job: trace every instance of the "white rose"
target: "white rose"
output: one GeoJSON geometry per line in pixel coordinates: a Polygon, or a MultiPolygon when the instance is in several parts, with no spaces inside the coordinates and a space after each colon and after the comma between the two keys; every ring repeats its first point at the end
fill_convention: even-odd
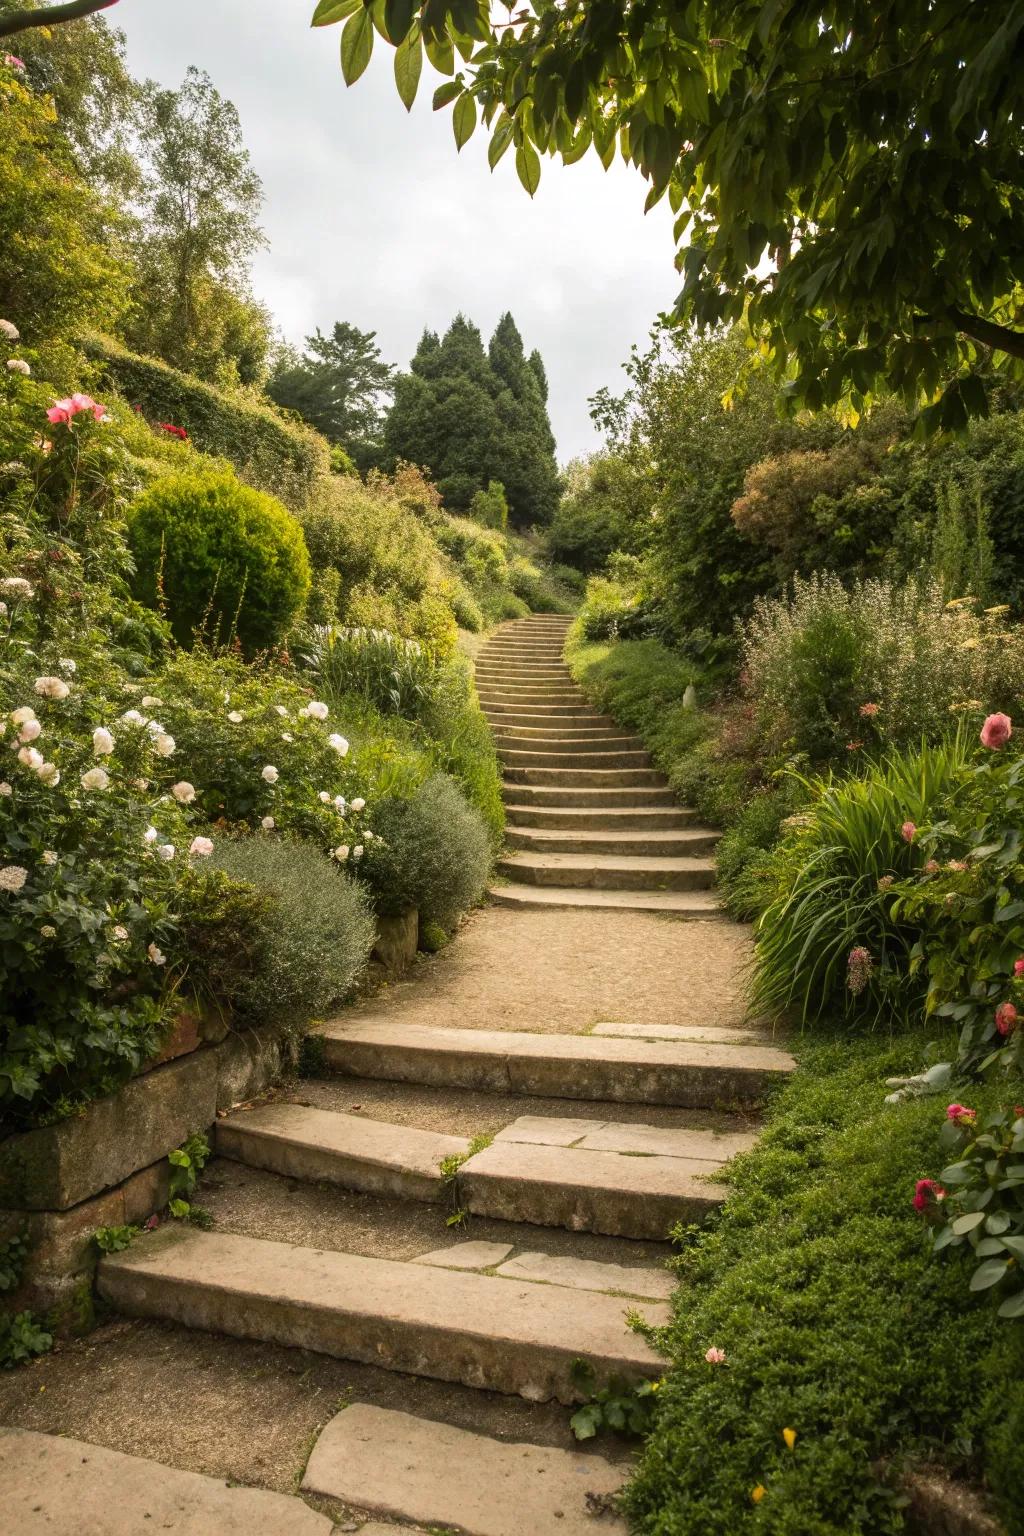
{"type": "Polygon", "coordinates": [[[24,578],[14,577],[8,577],[0,581],[0,590],[8,597],[29,599],[33,597],[34,591],[31,582],[24,578]]]}
{"type": "Polygon", "coordinates": [[[340,845],[333,850],[332,857],[339,862],[343,862],[347,860],[349,856],[350,850],[348,845],[340,845]]]}
{"type": "Polygon", "coordinates": [[[285,742],[290,743],[294,740],[294,736],[290,733],[286,732],[282,733],[281,740],[285,742]]]}
{"type": "Polygon", "coordinates": [[[286,707],[278,704],[274,706],[275,711],[282,717],[287,717],[288,711],[286,707]]]}
{"type": "Polygon", "coordinates": [[[331,797],[328,791],[320,791],[318,797],[321,802],[326,805],[331,803],[331,797]]]}
{"type": "Polygon", "coordinates": [[[351,802],[350,809],[357,814],[361,812],[365,807],[366,803],[365,799],[360,797],[355,799],[351,802]]]}
{"type": "Polygon", "coordinates": [[[144,843],[151,845],[157,841],[159,834],[155,827],[149,826],[143,836],[144,843]]]}
{"type": "Polygon", "coordinates": [[[0,869],[0,891],[17,892],[23,888],[28,877],[28,871],[20,866],[12,865],[0,869]]]}
{"type": "Polygon", "coordinates": [[[158,755],[165,758],[174,754],[176,746],[175,739],[169,734],[162,731],[155,735],[153,745],[158,755]]]}
{"type": "Polygon", "coordinates": [[[5,797],[13,795],[13,789],[10,783],[6,781],[0,782],[0,795],[5,797]]]}
{"type": "Polygon", "coordinates": [[[51,925],[43,925],[39,931],[41,936],[47,939],[50,939],[56,937],[56,929],[51,925]]]}
{"type": "Polygon", "coordinates": [[[153,708],[158,707],[162,704],[162,700],[158,697],[149,695],[144,695],[140,701],[143,708],[153,708]]]}
{"type": "Polygon", "coordinates": [[[265,830],[269,831],[274,829],[276,825],[274,816],[267,815],[262,818],[261,823],[261,827],[265,830]]]}
{"type": "Polygon", "coordinates": [[[36,771],[39,778],[46,787],[55,787],[60,781],[61,775],[55,764],[51,762],[43,762],[36,771]]]}
{"type": "Polygon", "coordinates": [[[58,861],[58,853],[54,850],[45,850],[42,855],[42,860],[44,864],[50,866],[55,865],[58,861]]]}
{"type": "Polygon", "coordinates": [[[184,804],[190,804],[196,799],[196,792],[194,787],[189,781],[180,781],[172,786],[171,793],[178,802],[184,804]]]}
{"type": "Polygon", "coordinates": [[[340,734],[335,733],[329,736],[328,743],[340,756],[345,756],[349,750],[349,741],[340,734]]]}
{"type": "Polygon", "coordinates": [[[9,359],[6,365],[9,371],[27,376],[31,374],[31,368],[27,361],[20,359],[9,359]]]}
{"type": "Polygon", "coordinates": [[[115,941],[120,942],[126,942],[129,938],[129,932],[127,928],[122,925],[116,925],[112,931],[112,936],[115,941]]]}
{"type": "Polygon", "coordinates": [[[100,726],[92,733],[92,739],[94,755],[99,756],[109,755],[114,750],[114,739],[109,730],[100,726]]]}
{"type": "Polygon", "coordinates": [[[62,700],[70,694],[70,686],[62,679],[55,676],[44,676],[36,679],[34,689],[39,696],[51,699],[62,700]]]}
{"type": "Polygon", "coordinates": [[[373,842],[375,835],[372,830],[366,828],[364,835],[366,842],[373,842]]]}
{"type": "Polygon", "coordinates": [[[20,332],[16,326],[11,322],[5,319],[0,319],[0,335],[3,335],[7,340],[15,341],[20,339],[20,332]]]}
{"type": "Polygon", "coordinates": [[[231,722],[236,724],[243,722],[243,715],[237,711],[230,711],[226,718],[231,722]]]}
{"type": "Polygon", "coordinates": [[[82,787],[89,791],[96,790],[107,790],[110,781],[107,773],[102,767],[94,767],[82,775],[80,780],[82,787]]]}
{"type": "Polygon", "coordinates": [[[176,850],[174,844],[165,844],[159,846],[157,850],[159,856],[163,861],[168,862],[174,859],[176,850]]]}
{"type": "Polygon", "coordinates": [[[329,711],[328,707],[325,703],[318,701],[312,701],[306,706],[305,713],[310,717],[322,721],[328,717],[329,711]]]}
{"type": "Polygon", "coordinates": [[[335,796],[333,803],[335,808],[340,814],[344,814],[346,807],[346,802],[345,797],[339,794],[340,795],[335,796]]]}
{"type": "Polygon", "coordinates": [[[363,856],[364,850],[363,845],[355,845],[352,855],[354,860],[358,860],[363,856]]]}
{"type": "Polygon", "coordinates": [[[266,765],[262,771],[261,776],[264,781],[269,784],[273,784],[277,782],[279,777],[279,773],[276,767],[272,765],[266,765]]]}
{"type": "Polygon", "coordinates": [[[24,722],[19,731],[19,741],[27,744],[37,739],[42,733],[42,727],[40,723],[37,719],[31,719],[24,722]]]}
{"type": "Polygon", "coordinates": [[[18,759],[25,766],[37,771],[43,766],[44,760],[41,753],[33,747],[25,746],[18,751],[18,759]]]}
{"type": "Polygon", "coordinates": [[[197,836],[193,840],[190,846],[189,851],[190,856],[207,856],[212,854],[214,845],[211,839],[203,836],[197,836]]]}
{"type": "Polygon", "coordinates": [[[14,724],[19,726],[27,722],[36,718],[34,710],[31,706],[23,706],[12,712],[11,719],[14,724]]]}
{"type": "Polygon", "coordinates": [[[146,724],[145,718],[137,709],[130,709],[123,714],[120,718],[122,723],[136,724],[141,726],[146,724]]]}
{"type": "Polygon", "coordinates": [[[150,943],[147,948],[147,954],[151,962],[158,967],[163,966],[166,962],[166,957],[155,943],[150,943]]]}

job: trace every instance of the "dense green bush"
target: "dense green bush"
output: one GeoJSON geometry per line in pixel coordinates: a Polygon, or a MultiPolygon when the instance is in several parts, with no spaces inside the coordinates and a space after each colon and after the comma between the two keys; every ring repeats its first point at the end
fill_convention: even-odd
{"type": "Polygon", "coordinates": [[[410,799],[387,798],[378,803],[373,816],[374,839],[359,869],[379,913],[397,913],[417,907],[422,921],[451,931],[460,915],[482,897],[490,869],[491,854],[487,831],[482,820],[450,778],[438,773],[425,782],[410,799]]]}
{"type": "Polygon", "coordinates": [[[108,388],[113,388],[153,423],[168,423],[185,430],[199,451],[229,460],[243,480],[279,496],[296,513],[306,506],[314,489],[330,472],[330,455],[326,441],[299,421],[282,416],[271,405],[250,393],[227,393],[156,360],[130,352],[108,338],[89,333],[81,343],[108,388]]]}
{"type": "Polygon", "coordinates": [[[310,585],[309,563],[299,525],[277,499],[241,484],[231,472],[201,471],[162,478],[135,502],[129,522],[129,538],[136,561],[136,589],[143,601],[166,612],[178,642],[187,645],[199,636],[223,645],[237,637],[248,652],[280,644],[301,611],[310,585]]]}
{"type": "Polygon", "coordinates": [[[196,963],[209,978],[218,999],[239,1021],[256,1024],[282,1019],[299,1024],[344,1000],[366,963],[374,937],[374,925],[363,888],[310,843],[262,835],[218,842],[211,860],[216,868],[258,893],[262,899],[249,907],[242,922],[235,925],[227,914],[219,925],[207,920],[197,938],[196,963]]]}
{"type": "Polygon", "coordinates": [[[759,923],[751,995],[752,1008],[773,1018],[792,1012],[805,1024],[835,1027],[845,1020],[910,1024],[921,1016],[924,994],[923,980],[910,972],[910,956],[920,930],[895,910],[890,887],[920,869],[924,862],[916,840],[916,829],[949,811],[961,787],[967,746],[960,739],[893,754],[854,777],[803,782],[810,803],[791,820],[764,876],[770,896],[759,923]]]}
{"type": "Polygon", "coordinates": [[[554,517],[545,534],[547,549],[553,559],[586,574],[602,572],[611,554],[629,547],[636,510],[634,475],[624,457],[602,452],[584,460],[574,460],[566,469],[562,495],[554,517]]]}
{"type": "Polygon", "coordinates": [[[915,1068],[927,1038],[919,1033],[894,1042],[845,1040],[801,1052],[801,1068],[775,1099],[758,1147],[731,1165],[731,1198],[710,1228],[685,1234],[675,1314],[666,1339],[670,1365],[660,1392],[658,1418],[627,1499],[636,1530],[655,1536],[732,1536],[749,1529],[781,1536],[892,1536],[909,1529],[909,1513],[897,1494],[902,1456],[918,1456],[992,1489],[1009,1530],[1018,1531],[1022,1489],[1019,1433],[1024,1417],[1024,1332],[997,1321],[987,1300],[964,1294],[968,1268],[957,1254],[935,1264],[912,1202],[915,1174],[932,1166],[936,1145],[935,1106],[919,1101],[893,1107],[882,1104],[882,1079],[915,1068]],[[724,1352],[718,1364],[706,1360],[709,1348],[724,1352]]]}

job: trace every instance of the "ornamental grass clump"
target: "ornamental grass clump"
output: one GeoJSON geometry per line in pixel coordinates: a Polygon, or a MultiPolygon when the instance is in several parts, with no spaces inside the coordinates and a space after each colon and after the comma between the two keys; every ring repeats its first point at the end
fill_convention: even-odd
{"type": "Polygon", "coordinates": [[[742,633],[744,680],[767,752],[775,754],[804,754],[813,762],[848,761],[858,752],[942,737],[960,716],[988,707],[1014,713],[1024,699],[1024,626],[1008,624],[1003,604],[983,611],[970,596],[946,602],[938,582],[869,580],[845,588],[837,576],[827,572],[794,580],[789,598],[760,598],[742,633]]]}

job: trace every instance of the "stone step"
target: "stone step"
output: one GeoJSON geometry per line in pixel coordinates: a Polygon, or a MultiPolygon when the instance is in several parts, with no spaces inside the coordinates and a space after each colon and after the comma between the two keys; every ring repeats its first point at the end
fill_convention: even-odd
{"type": "Polygon", "coordinates": [[[790,1054],[773,1046],[735,1046],[700,1042],[650,1042],[608,1037],[401,1025],[383,1021],[347,1022],[343,1019],[324,1025],[319,1032],[328,1068],[356,1077],[411,1082],[428,1086],[570,1098],[671,1105],[683,1108],[706,1108],[734,1101],[756,1101],[771,1081],[794,1068],[790,1054]]]}
{"type": "Polygon", "coordinates": [[[605,830],[614,833],[630,831],[666,831],[690,827],[698,815],[693,809],[664,805],[643,805],[633,808],[583,809],[517,803],[513,800],[505,805],[508,826],[518,828],[532,828],[547,831],[583,832],[605,830]]]}
{"type": "MultiPolygon", "coordinates": [[[[295,1346],[395,1370],[520,1395],[532,1401],[577,1401],[571,1363],[580,1356],[592,1361],[599,1376],[618,1373],[633,1381],[659,1374],[664,1364],[651,1347],[625,1325],[623,1300],[600,1294],[418,1264],[301,1247],[233,1234],[169,1225],[139,1239],[125,1252],[105,1256],[98,1271],[98,1292],[112,1306],[126,1315],[165,1318],[193,1327],[295,1346]]],[[[652,1302],[641,1309],[651,1323],[667,1322],[668,1307],[652,1302]]]]}
{"type": "Polygon", "coordinates": [[[595,728],[588,732],[558,726],[545,728],[511,729],[491,728],[495,738],[505,750],[566,756],[581,753],[607,753],[638,752],[647,755],[640,738],[611,730],[595,728]]]}
{"type": "Polygon", "coordinates": [[[219,1154],[290,1177],[311,1181],[321,1180],[366,1193],[440,1203],[447,1197],[439,1167],[444,1158],[466,1156],[470,1147],[469,1139],[283,1102],[240,1111],[216,1122],[216,1149],[219,1154]]]}
{"type": "Polygon", "coordinates": [[[485,678],[478,680],[478,694],[481,701],[509,702],[532,708],[546,709],[549,705],[570,704],[590,708],[583,693],[573,687],[557,684],[550,686],[534,683],[509,683],[485,678]]]}
{"type": "Polygon", "coordinates": [[[620,830],[553,830],[517,826],[515,817],[509,817],[506,829],[506,845],[510,848],[544,855],[553,853],[600,854],[620,857],[665,858],[707,857],[712,854],[720,837],[719,833],[705,828],[691,828],[626,831],[620,830]]]}
{"type": "Polygon", "coordinates": [[[484,712],[492,729],[513,728],[541,729],[549,732],[568,731],[575,735],[587,733],[592,730],[615,730],[615,723],[611,717],[581,710],[571,713],[544,711],[517,711],[507,706],[498,708],[493,706],[484,712]]]}
{"type": "Polygon", "coordinates": [[[729,920],[728,914],[711,891],[675,892],[671,891],[615,890],[507,884],[492,886],[486,894],[493,904],[529,910],[553,909],[570,910],[609,910],[655,912],[677,920],[729,920]]]}
{"type": "Polygon", "coordinates": [[[504,738],[497,742],[498,755],[501,761],[511,767],[534,767],[558,769],[617,769],[650,768],[650,755],[642,748],[609,748],[605,742],[574,744],[570,748],[559,744],[530,743],[529,747],[508,745],[504,738]]]}
{"type": "Polygon", "coordinates": [[[478,682],[489,681],[501,686],[507,685],[540,686],[552,685],[573,686],[572,677],[564,667],[538,667],[516,666],[496,663],[492,664],[478,663],[474,672],[478,682]]]}
{"type": "Polygon", "coordinates": [[[544,786],[566,789],[586,789],[663,788],[666,784],[664,776],[655,770],[646,767],[596,768],[572,767],[544,767],[505,763],[504,781],[516,785],[544,786]]]}
{"type": "MultiPolygon", "coordinates": [[[[505,1243],[468,1239],[416,1257],[415,1262],[446,1268],[486,1270],[500,1277],[602,1292],[642,1300],[671,1300],[677,1284],[666,1267],[638,1267],[562,1254],[552,1254],[525,1249],[513,1255],[511,1246],[505,1243]]],[[[623,1240],[623,1248],[634,1247],[632,1240],[623,1240]]]]}
{"type": "Polygon", "coordinates": [[[358,1403],[345,1407],[323,1430],[310,1456],[301,1484],[304,1492],[433,1529],[456,1530],[468,1536],[627,1536],[627,1523],[609,1507],[628,1470],[596,1455],[515,1442],[508,1442],[394,1410],[358,1403]]]}
{"type": "Polygon", "coordinates": [[[576,1150],[563,1146],[496,1141],[462,1166],[458,1176],[458,1204],[474,1215],[645,1240],[667,1241],[675,1224],[697,1222],[722,1203],[728,1191],[708,1180],[717,1165],[696,1159],[648,1154],[630,1155],[612,1151],[576,1150]]]}
{"type": "Polygon", "coordinates": [[[563,853],[515,852],[501,858],[495,869],[499,875],[517,882],[545,886],[616,890],[692,891],[709,889],[714,884],[715,860],[704,857],[654,857],[638,855],[626,856],[596,853],[563,853]]]}
{"type": "Polygon", "coordinates": [[[595,787],[588,785],[563,786],[556,783],[512,782],[505,778],[502,787],[502,796],[506,803],[525,804],[538,808],[603,809],[673,808],[676,800],[671,790],[663,786],[629,786],[595,787]]]}
{"type": "Polygon", "coordinates": [[[653,1040],[663,1039],[684,1042],[700,1041],[729,1044],[767,1044],[765,1032],[752,1025],[747,1028],[664,1024],[650,1024],[625,1021],[621,1022],[602,1022],[595,1025],[590,1032],[594,1035],[653,1040]]]}
{"type": "MultiPolygon", "coordinates": [[[[139,1536],[143,1532],[172,1532],[176,1536],[328,1536],[339,1529],[333,1520],[290,1494],[243,1486],[61,1435],[48,1435],[23,1429],[0,1427],[0,1485],[3,1489],[3,1530],[10,1536],[52,1536],[58,1531],[82,1536],[139,1536]]],[[[611,1475],[602,1476],[599,1462],[593,1486],[612,1488],[611,1475]]],[[[585,1501],[585,1479],[577,1473],[578,1499],[585,1501]]],[[[362,1526],[363,1536],[372,1536],[370,1528],[362,1526]]]]}
{"type": "Polygon", "coordinates": [[[633,743],[641,740],[636,736],[624,736],[613,726],[560,720],[553,723],[539,724],[548,718],[542,715],[528,717],[524,721],[519,717],[498,717],[489,723],[495,738],[506,740],[510,744],[518,740],[540,748],[547,745],[562,746],[569,741],[573,745],[590,742],[619,743],[633,743]]]}
{"type": "Polygon", "coordinates": [[[571,722],[586,720],[603,723],[611,723],[611,717],[596,715],[585,701],[581,700],[575,703],[548,707],[538,710],[503,701],[482,706],[483,711],[489,718],[526,717],[549,720],[556,724],[562,721],[571,722]]]}

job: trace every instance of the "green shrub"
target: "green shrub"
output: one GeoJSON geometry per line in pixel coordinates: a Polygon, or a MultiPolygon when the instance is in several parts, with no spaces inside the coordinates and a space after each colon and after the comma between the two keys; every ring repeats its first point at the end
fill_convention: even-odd
{"type": "Polygon", "coordinates": [[[997,1322],[986,1299],[965,1295],[967,1268],[958,1254],[933,1263],[912,1203],[915,1175],[932,1164],[936,1142],[935,1109],[919,1101],[893,1107],[882,1104],[882,1079],[913,1068],[927,1037],[919,1034],[894,1042],[844,1040],[803,1050],[801,1067],[773,1102],[760,1143],[730,1169],[731,1196],[715,1224],[686,1234],[675,1314],[666,1339],[670,1365],[660,1392],[658,1418],[627,1500],[635,1530],[667,1536],[733,1536],[748,1529],[784,1536],[891,1536],[910,1529],[910,1513],[895,1495],[903,1456],[941,1461],[947,1471],[991,1487],[1010,1531],[1019,1529],[1020,1443],[1015,1434],[1024,1412],[1024,1332],[997,1322]],[[721,1364],[705,1360],[711,1347],[726,1353],[721,1364]],[[796,1432],[792,1451],[782,1430],[796,1432]]]}
{"type": "Polygon", "coordinates": [[[225,923],[216,931],[207,923],[202,930],[204,948],[196,957],[217,988],[218,998],[239,1020],[255,1024],[284,1019],[300,1022],[324,1011],[343,1000],[366,963],[374,937],[374,926],[362,888],[312,845],[302,841],[259,836],[218,842],[211,859],[215,867],[257,892],[262,899],[248,909],[245,923],[225,923]],[[246,966],[237,965],[237,953],[246,955],[246,966]],[[228,974],[218,962],[227,961],[228,974]]]}
{"type": "Polygon", "coordinates": [[[811,803],[793,818],[772,859],[768,901],[758,926],[751,1000],[754,1010],[775,1018],[792,1010],[803,1024],[836,1025],[851,1018],[872,1025],[881,1020],[915,1021],[921,1014],[924,990],[921,978],[910,973],[910,956],[920,930],[894,910],[891,886],[920,868],[923,861],[912,830],[947,811],[961,784],[966,748],[960,740],[895,754],[867,767],[862,777],[800,781],[811,803]]]}
{"type": "Polygon", "coordinates": [[[303,661],[318,677],[324,697],[336,702],[350,694],[358,695],[382,715],[398,715],[408,719],[419,719],[433,685],[436,668],[430,657],[416,641],[402,639],[383,629],[315,627],[301,646],[303,661]]]}
{"type": "Polygon", "coordinates": [[[545,572],[532,559],[520,554],[511,562],[509,570],[510,584],[515,595],[521,598],[532,612],[566,614],[573,612],[573,605],[569,593],[562,590],[549,572],[545,572]]]}
{"type": "Polygon", "coordinates": [[[469,511],[471,518],[484,526],[493,528],[503,533],[508,527],[508,506],[503,485],[499,481],[491,480],[485,489],[476,490],[472,498],[469,511]]]}
{"type": "Polygon", "coordinates": [[[472,633],[481,633],[486,627],[486,619],[480,605],[467,587],[460,582],[455,585],[452,595],[452,604],[457,626],[472,633]]]}
{"type": "Polygon", "coordinates": [[[134,503],[128,533],[137,564],[138,595],[152,607],[165,608],[178,641],[187,645],[199,634],[223,643],[237,636],[248,651],[272,647],[283,639],[302,608],[310,584],[309,564],[299,525],[275,498],[242,485],[231,473],[214,471],[172,476],[157,482],[134,503]]]}
{"type": "Polygon", "coordinates": [[[748,689],[767,750],[805,753],[815,762],[844,758],[865,746],[891,746],[943,735],[952,717],[974,699],[1013,715],[1024,698],[1024,626],[1007,627],[1002,609],[978,615],[969,598],[947,604],[940,585],[870,580],[845,589],[836,576],[825,573],[794,581],[789,599],[760,599],[744,631],[743,650],[748,689]]]}
{"type": "Polygon", "coordinates": [[[588,642],[617,638],[622,628],[637,612],[640,597],[636,590],[610,578],[601,576],[591,576],[587,582],[584,598],[579,614],[580,633],[588,642]]]}
{"type": "Polygon", "coordinates": [[[783,823],[804,801],[804,793],[796,780],[790,775],[777,784],[755,788],[736,815],[731,819],[716,849],[717,884],[731,914],[741,920],[751,919],[760,913],[771,891],[771,861],[767,856],[779,838],[783,823]]]}
{"type": "Polygon", "coordinates": [[[468,803],[454,782],[442,773],[429,778],[410,799],[389,798],[379,803],[373,814],[374,839],[359,872],[368,884],[376,910],[389,915],[417,907],[424,925],[436,924],[450,932],[461,914],[481,898],[490,872],[491,855],[487,832],[481,817],[468,803]]]}
{"type": "Polygon", "coordinates": [[[306,507],[315,486],[330,473],[330,453],[326,441],[295,418],[286,418],[267,402],[245,393],[227,393],[152,358],[136,355],[108,338],[91,333],[81,343],[108,388],[112,387],[154,423],[168,422],[186,430],[196,449],[229,460],[243,480],[278,496],[296,512],[306,507]]]}

